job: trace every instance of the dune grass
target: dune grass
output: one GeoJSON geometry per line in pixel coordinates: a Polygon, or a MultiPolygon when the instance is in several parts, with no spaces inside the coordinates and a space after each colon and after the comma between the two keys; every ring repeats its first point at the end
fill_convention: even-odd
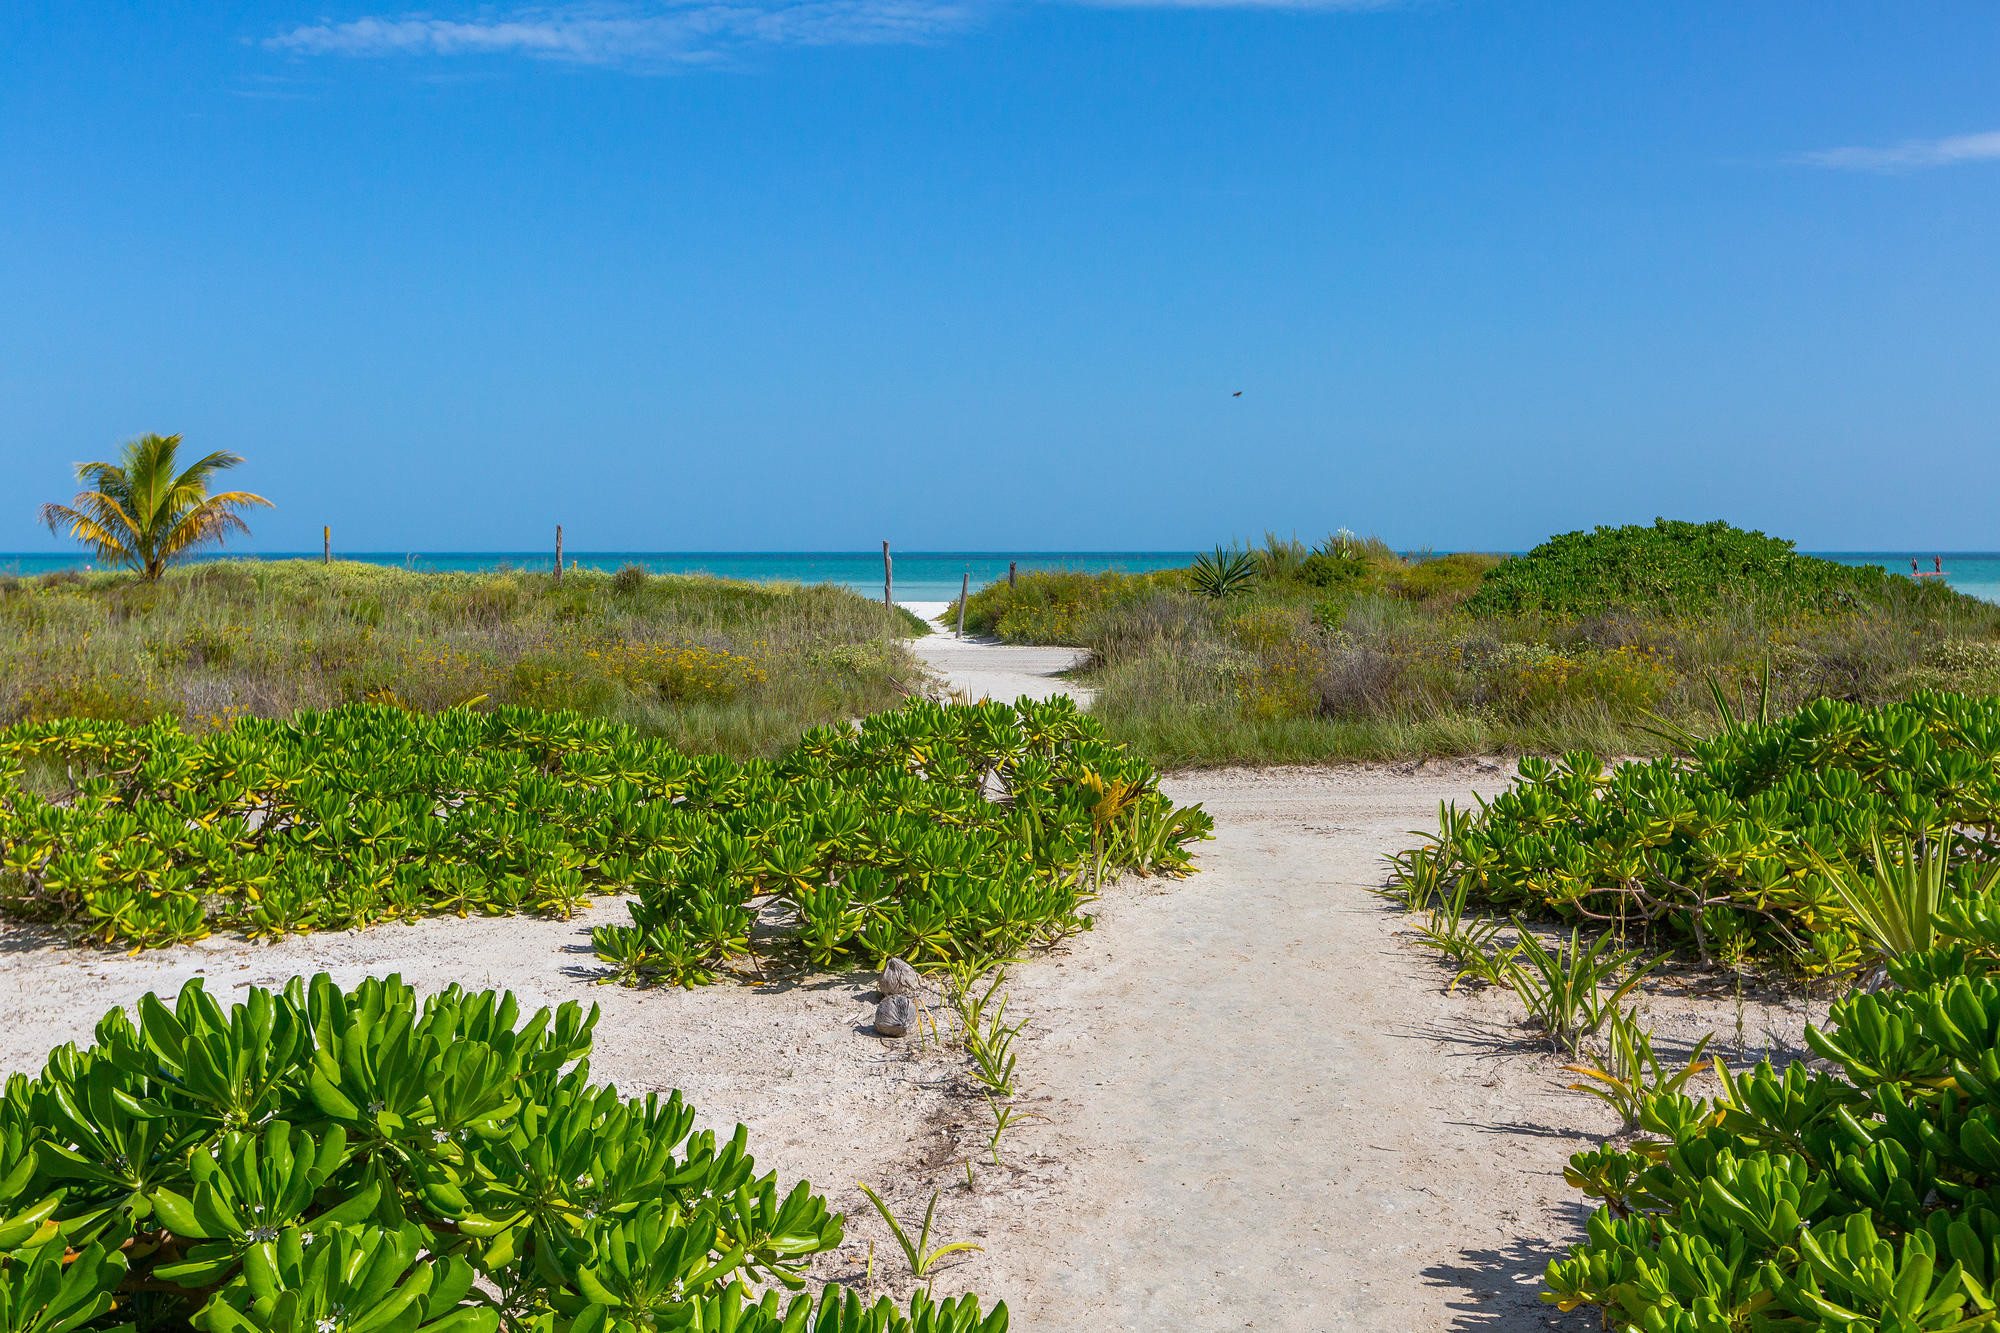
{"type": "Polygon", "coordinates": [[[77,716],[139,721],[167,716],[194,730],[213,729],[243,715],[274,717],[355,700],[393,702],[428,711],[469,701],[565,708],[626,723],[691,751],[745,756],[780,751],[808,727],[893,707],[916,685],[918,668],[902,641],[921,630],[914,617],[838,588],[755,584],[707,577],[571,570],[559,583],[549,572],[427,573],[356,563],[221,561],[176,570],[154,583],[123,572],[0,579],[0,721],[77,716]]]}
{"type": "Polygon", "coordinates": [[[1785,709],[1820,696],[1873,704],[1907,697],[1916,688],[2000,692],[2000,607],[1928,585],[1789,554],[1789,544],[1715,525],[1662,525],[1591,533],[1595,549],[1628,544],[1650,572],[1642,581],[1614,549],[1598,551],[1608,596],[1558,542],[1549,573],[1528,562],[1471,554],[1406,558],[1377,541],[1338,535],[1315,548],[1273,537],[1252,553],[1258,574],[1247,589],[1220,598],[1200,595],[1190,570],[1137,575],[1033,574],[976,592],[967,603],[967,627],[1014,642],[1066,643],[1091,650],[1090,680],[1107,733],[1160,766],[1406,759],[1509,752],[1659,753],[1659,717],[1707,730],[1715,722],[1711,681],[1739,700],[1759,694],[1768,675],[1772,706],[1785,709]],[[1523,587],[1595,608],[1587,613],[1524,603],[1523,587]],[[1732,582],[1748,551],[1757,558],[1758,580],[1732,582]]]}

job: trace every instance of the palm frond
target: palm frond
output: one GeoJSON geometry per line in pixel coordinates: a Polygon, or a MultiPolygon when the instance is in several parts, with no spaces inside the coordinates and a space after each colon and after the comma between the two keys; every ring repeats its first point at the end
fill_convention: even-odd
{"type": "Polygon", "coordinates": [[[222,544],[229,535],[250,533],[240,511],[253,506],[272,507],[268,499],[245,490],[209,494],[208,479],[216,473],[242,464],[242,456],[229,451],[214,451],[183,468],[176,468],[181,436],[146,435],[124,444],[120,464],[94,461],[76,465],[78,480],[95,488],[78,493],[70,506],[44,504],[39,515],[52,532],[67,524],[71,537],[91,546],[106,563],[136,566],[149,578],[157,577],[168,563],[204,546],[222,544]]]}

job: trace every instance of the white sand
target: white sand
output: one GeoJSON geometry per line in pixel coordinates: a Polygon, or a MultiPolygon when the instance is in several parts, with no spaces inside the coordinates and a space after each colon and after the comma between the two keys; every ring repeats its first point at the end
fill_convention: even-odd
{"type": "MultiPolygon", "coordinates": [[[[1024,696],[1042,700],[1066,692],[1087,708],[1092,695],[1088,686],[1062,676],[1083,667],[1089,654],[1075,648],[1009,645],[973,635],[961,640],[951,627],[938,627],[927,637],[912,641],[911,649],[939,679],[941,695],[974,702],[987,699],[1011,702],[1024,696]]],[[[899,603],[928,621],[934,621],[948,608],[948,603],[908,602],[899,603]]]]}

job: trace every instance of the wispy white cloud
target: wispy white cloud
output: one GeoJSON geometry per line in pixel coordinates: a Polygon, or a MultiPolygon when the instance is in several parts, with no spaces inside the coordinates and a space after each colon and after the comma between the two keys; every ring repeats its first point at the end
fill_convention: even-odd
{"type": "Polygon", "coordinates": [[[975,0],[782,0],[776,4],[723,0],[642,9],[598,6],[514,11],[507,15],[454,19],[415,14],[303,25],[266,39],[267,47],[303,54],[369,57],[410,56],[518,55],[583,64],[622,65],[708,63],[736,49],[757,45],[855,45],[928,41],[971,23],[975,0]]]}
{"type": "MultiPolygon", "coordinates": [[[[485,11],[464,18],[420,12],[303,24],[265,39],[266,47],[298,54],[361,57],[514,55],[580,64],[639,66],[708,63],[757,45],[854,45],[927,42],[970,26],[998,0],[649,0],[601,0],[591,3],[485,11]]],[[[1383,8],[1401,0],[1074,0],[1109,7],[1236,8],[1352,10],[1383,8]]]]}
{"type": "Polygon", "coordinates": [[[1925,140],[1909,140],[1886,147],[1840,147],[1803,154],[1799,160],[1810,165],[1838,169],[1896,172],[2000,159],[2000,130],[1925,140]]]}

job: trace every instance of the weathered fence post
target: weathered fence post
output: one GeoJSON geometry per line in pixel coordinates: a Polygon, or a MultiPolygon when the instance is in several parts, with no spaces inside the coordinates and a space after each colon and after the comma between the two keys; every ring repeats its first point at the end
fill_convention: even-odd
{"type": "Polygon", "coordinates": [[[323,564],[330,564],[330,525],[323,526],[323,564]]]}
{"type": "Polygon", "coordinates": [[[889,543],[886,539],[882,542],[884,578],[884,589],[883,600],[885,607],[893,605],[893,566],[889,543]]]}
{"type": "Polygon", "coordinates": [[[1008,581],[1010,589],[1016,586],[1017,570],[1017,562],[1010,561],[1009,566],[1008,581]]]}
{"type": "Polygon", "coordinates": [[[957,637],[963,639],[966,611],[966,603],[969,593],[969,570],[962,576],[962,583],[961,596],[959,600],[957,622],[957,637]]]}
{"type": "Polygon", "coordinates": [[[555,548],[555,561],[554,572],[555,582],[560,583],[563,575],[563,540],[562,527],[559,523],[556,527],[555,548]]]}

